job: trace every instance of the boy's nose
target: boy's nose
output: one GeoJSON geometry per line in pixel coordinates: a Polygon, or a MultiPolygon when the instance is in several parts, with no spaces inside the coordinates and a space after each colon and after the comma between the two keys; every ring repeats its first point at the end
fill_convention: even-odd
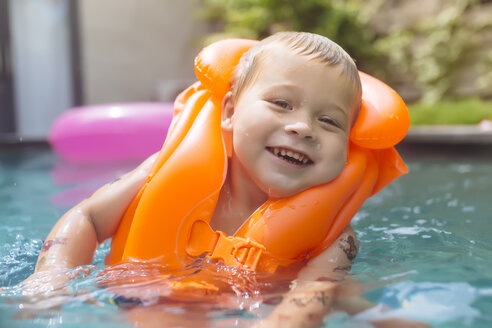
{"type": "Polygon", "coordinates": [[[285,125],[285,129],[286,133],[290,135],[294,135],[298,136],[302,138],[311,139],[315,139],[315,136],[311,127],[311,126],[304,122],[297,121],[297,122],[292,123],[285,125]]]}

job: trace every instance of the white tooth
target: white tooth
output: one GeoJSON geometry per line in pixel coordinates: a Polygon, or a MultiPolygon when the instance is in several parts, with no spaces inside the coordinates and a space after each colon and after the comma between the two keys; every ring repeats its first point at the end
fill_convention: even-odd
{"type": "Polygon", "coordinates": [[[299,160],[299,156],[300,157],[298,153],[295,153],[291,156],[294,158],[298,160],[299,160]]]}
{"type": "Polygon", "coordinates": [[[303,154],[299,154],[299,156],[298,160],[302,162],[304,160],[305,156],[303,154]]]}
{"type": "Polygon", "coordinates": [[[286,155],[287,153],[287,156],[292,157],[294,156],[292,155],[294,155],[292,151],[287,151],[286,155]]]}
{"type": "Polygon", "coordinates": [[[279,154],[279,149],[277,148],[273,148],[273,152],[275,155],[279,155],[278,152],[279,154]]]}
{"type": "Polygon", "coordinates": [[[287,155],[286,154],[285,150],[282,149],[281,151],[281,155],[283,156],[287,155]]]}
{"type": "Polygon", "coordinates": [[[306,164],[308,161],[307,157],[306,159],[305,157],[302,161],[303,164],[306,164]]]}

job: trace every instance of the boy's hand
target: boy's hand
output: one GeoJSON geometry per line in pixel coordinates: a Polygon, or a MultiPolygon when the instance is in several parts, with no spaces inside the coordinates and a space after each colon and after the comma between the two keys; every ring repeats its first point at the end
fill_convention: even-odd
{"type": "Polygon", "coordinates": [[[300,286],[296,287],[285,295],[280,305],[276,307],[272,313],[266,318],[260,321],[257,326],[263,328],[268,327],[291,328],[298,328],[319,327],[324,316],[331,308],[335,295],[336,285],[331,282],[318,282],[314,281],[304,283],[300,286]]]}
{"type": "Polygon", "coordinates": [[[39,271],[34,273],[21,283],[20,286],[22,289],[22,295],[28,297],[32,297],[34,298],[38,296],[69,292],[69,289],[66,283],[70,279],[70,275],[66,269],[58,268],[60,269],[54,269],[39,271]]]}
{"type": "Polygon", "coordinates": [[[299,328],[304,327],[317,327],[321,325],[323,317],[331,311],[336,295],[337,284],[332,281],[341,281],[349,270],[354,260],[358,250],[358,243],[353,229],[349,226],[329,248],[315,258],[311,259],[299,273],[290,291],[284,295],[282,302],[278,305],[268,317],[258,323],[257,327],[280,327],[284,328],[293,327],[299,328]]]}
{"type": "Polygon", "coordinates": [[[12,287],[2,288],[1,294],[5,295],[13,293],[18,296],[18,291],[20,287],[21,296],[6,299],[6,302],[17,305],[18,311],[13,316],[14,319],[33,319],[41,313],[50,310],[59,309],[62,304],[66,303],[67,299],[71,293],[70,289],[66,284],[70,277],[66,270],[61,268],[54,270],[39,271],[34,273],[18,285],[12,287]]]}
{"type": "MultiPolygon", "coordinates": [[[[23,295],[18,298],[13,299],[12,302],[19,304],[19,311],[13,316],[18,319],[30,319],[34,318],[41,313],[45,311],[60,309],[62,305],[74,299],[75,295],[67,283],[71,279],[75,278],[80,275],[86,275],[88,269],[84,268],[70,270],[61,268],[51,268],[47,270],[38,271],[34,273],[18,285],[21,289],[23,295]]],[[[93,300],[89,293],[82,292],[83,296],[77,296],[78,300],[93,302],[93,300]]]]}

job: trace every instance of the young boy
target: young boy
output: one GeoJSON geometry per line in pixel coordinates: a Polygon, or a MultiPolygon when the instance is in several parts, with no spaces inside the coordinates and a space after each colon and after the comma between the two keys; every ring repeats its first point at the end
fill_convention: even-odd
{"type": "MultiPolygon", "coordinates": [[[[231,92],[227,93],[222,102],[222,130],[233,135],[233,151],[229,163],[229,169],[211,220],[211,227],[232,235],[250,215],[269,198],[281,198],[291,196],[318,185],[329,182],[338,176],[346,164],[350,129],[356,118],[361,105],[361,84],[356,66],[348,54],[335,43],[321,36],[307,33],[279,33],[260,42],[242,57],[231,83],[231,92]]],[[[35,273],[30,280],[43,273],[61,271],[91,263],[95,249],[100,243],[113,236],[126,209],[144,183],[154,159],[155,154],[134,170],[113,183],[106,185],[66,213],[57,223],[48,236],[39,256],[35,273]]],[[[308,262],[299,273],[295,285],[271,315],[260,324],[264,326],[300,327],[317,325],[331,307],[335,294],[332,281],[341,279],[350,269],[359,248],[353,229],[349,226],[330,247],[308,262]]]]}

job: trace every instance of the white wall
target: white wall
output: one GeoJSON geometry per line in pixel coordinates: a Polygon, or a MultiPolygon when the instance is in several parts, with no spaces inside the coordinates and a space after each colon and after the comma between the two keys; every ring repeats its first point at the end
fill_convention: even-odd
{"type": "Polygon", "coordinates": [[[173,100],[175,93],[194,80],[193,60],[199,49],[199,36],[205,34],[205,23],[197,21],[194,17],[198,1],[188,0],[83,0],[79,2],[82,61],[83,65],[84,99],[86,104],[159,100],[173,100]]]}
{"type": "Polygon", "coordinates": [[[26,139],[42,139],[47,135],[53,119],[72,104],[71,66],[69,53],[68,4],[67,0],[10,0],[9,6],[13,69],[14,75],[14,90],[15,94],[17,130],[19,135],[26,139]]]}
{"type": "MultiPolygon", "coordinates": [[[[193,0],[79,0],[80,47],[82,60],[83,98],[85,104],[144,101],[172,101],[177,93],[194,80],[193,59],[200,49],[199,38],[207,32],[206,24],[195,19],[195,10],[200,2],[193,0]]],[[[54,119],[73,104],[69,25],[69,0],[10,0],[9,4],[17,127],[18,134],[25,139],[45,139],[54,119]]]]}

